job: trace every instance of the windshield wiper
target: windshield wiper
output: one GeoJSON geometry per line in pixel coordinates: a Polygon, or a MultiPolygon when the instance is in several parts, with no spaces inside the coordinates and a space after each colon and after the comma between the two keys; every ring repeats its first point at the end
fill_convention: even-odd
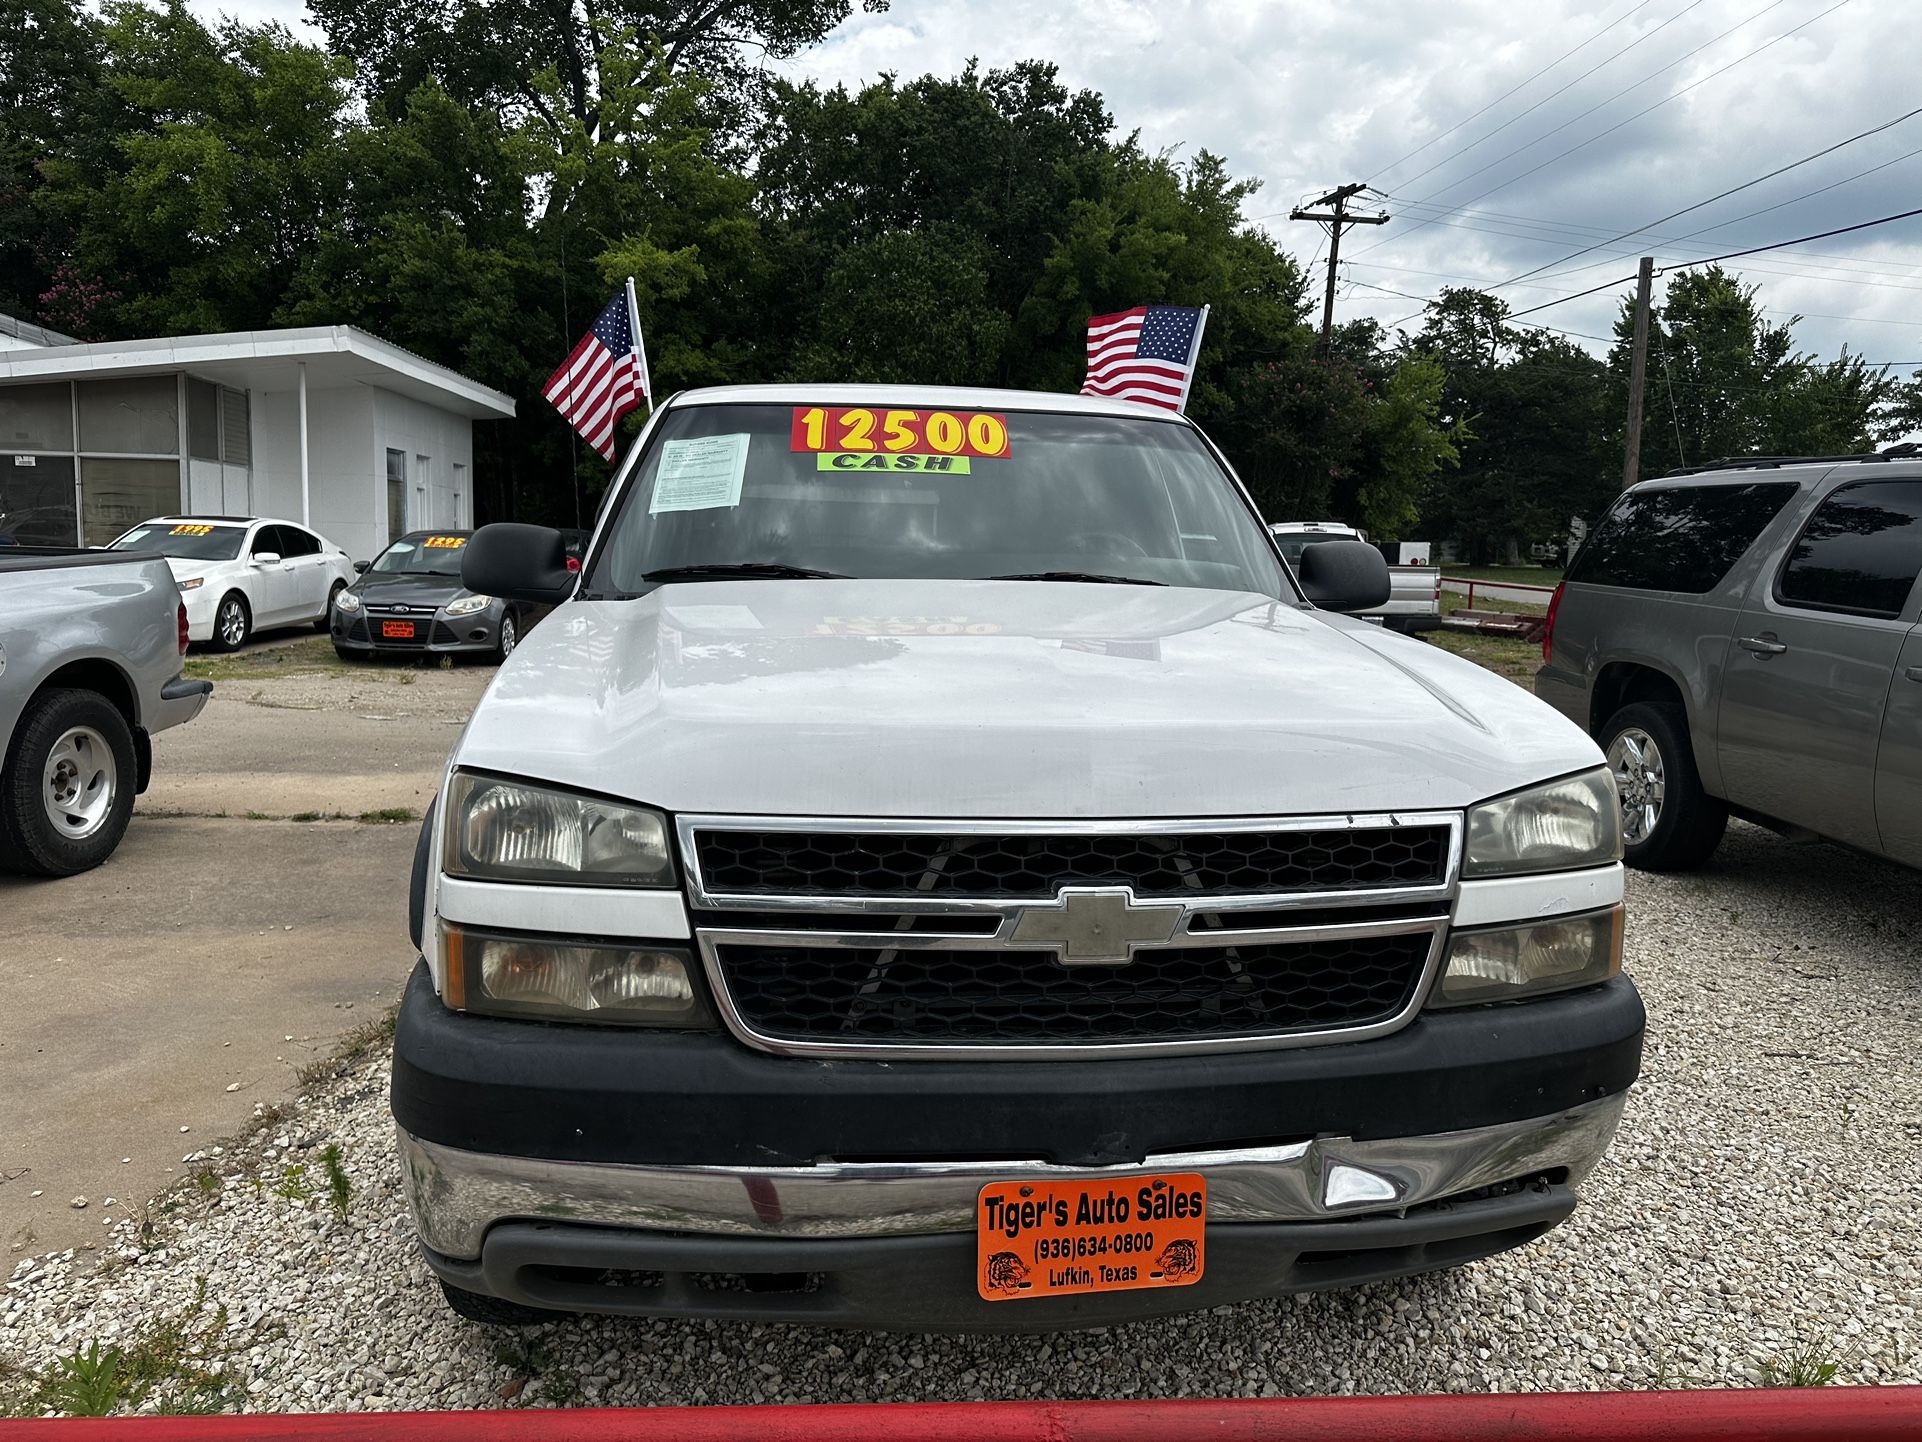
{"type": "Polygon", "coordinates": [[[1109,574],[1064,570],[1029,572],[991,576],[982,579],[999,580],[1101,583],[1160,586],[1167,584],[1157,580],[1109,574]]]}
{"type": "Polygon", "coordinates": [[[644,573],[641,579],[649,583],[711,579],[750,578],[801,579],[849,579],[840,573],[775,562],[749,562],[695,564],[664,568],[644,573]]]}

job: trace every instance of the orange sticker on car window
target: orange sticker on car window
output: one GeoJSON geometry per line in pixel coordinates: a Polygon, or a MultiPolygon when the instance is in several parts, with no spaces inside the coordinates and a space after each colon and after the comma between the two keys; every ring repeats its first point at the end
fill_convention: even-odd
{"type": "Polygon", "coordinates": [[[205,536],[211,534],[213,527],[205,524],[181,524],[173,526],[169,534],[175,535],[198,536],[205,536]]]}
{"type": "Polygon", "coordinates": [[[1007,419],[1002,414],[919,409],[815,406],[793,408],[791,416],[791,452],[844,453],[1003,458],[1012,454],[1007,419]]]}
{"type": "Polygon", "coordinates": [[[422,543],[425,548],[434,549],[458,549],[464,547],[468,538],[460,536],[428,536],[422,543]]]}

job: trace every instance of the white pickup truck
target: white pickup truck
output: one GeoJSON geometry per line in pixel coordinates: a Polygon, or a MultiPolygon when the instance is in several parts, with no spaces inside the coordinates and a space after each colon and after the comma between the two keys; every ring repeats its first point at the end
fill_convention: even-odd
{"type": "Polygon", "coordinates": [[[391,1095],[406,1186],[425,1256],[457,1312],[494,1323],[534,1323],[567,1310],[920,1329],[1072,1328],[1456,1265],[1532,1240],[1565,1218],[1613,1132],[1639,1064],[1644,1010],[1621,968],[1620,805],[1600,752],[1581,730],[1509,683],[1443,651],[1356,619],[1387,594],[1380,554],[1341,540],[1309,547],[1292,575],[1230,468],[1191,421],[1123,402],[1005,391],[773,386],[686,392],[659,409],[625,462],[578,574],[558,531],[489,525],[467,545],[462,579],[472,591],[557,607],[501,667],[456,745],[417,853],[411,913],[421,954],[399,1016],[391,1095]]]}
{"type": "MultiPolygon", "coordinates": [[[[1441,573],[1439,567],[1408,565],[1389,566],[1390,594],[1385,603],[1361,613],[1371,619],[1379,619],[1390,629],[1412,631],[1440,623],[1441,573]]],[[[1367,541],[1365,532],[1338,522],[1286,522],[1268,526],[1289,565],[1298,567],[1302,554],[1310,547],[1328,540],[1367,541]]]]}

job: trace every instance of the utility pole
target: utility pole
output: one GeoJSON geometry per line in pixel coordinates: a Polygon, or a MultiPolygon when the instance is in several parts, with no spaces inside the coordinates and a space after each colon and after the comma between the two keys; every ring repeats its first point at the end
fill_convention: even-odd
{"type": "Polygon", "coordinates": [[[1349,214],[1346,202],[1368,187],[1361,183],[1354,183],[1337,188],[1291,212],[1289,219],[1296,221],[1307,220],[1328,224],[1330,239],[1323,315],[1319,344],[1319,354],[1326,355],[1330,342],[1340,240],[1343,229],[1357,224],[1378,225],[1386,223],[1391,217],[1386,213],[1369,216],[1349,214]],[[1322,206],[1332,207],[1327,211],[1317,211],[1322,206]]]}
{"type": "Polygon", "coordinates": [[[1638,481],[1643,422],[1647,348],[1650,318],[1653,257],[1641,257],[1638,270],[1637,295],[1632,344],[1625,453],[1622,488],[1627,489],[1638,481]]]}

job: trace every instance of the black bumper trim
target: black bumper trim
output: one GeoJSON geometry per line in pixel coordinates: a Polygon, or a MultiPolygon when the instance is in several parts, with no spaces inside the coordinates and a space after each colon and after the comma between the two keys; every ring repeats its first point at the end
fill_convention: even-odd
{"type": "Polygon", "coordinates": [[[397,1123],[416,1137],[467,1151],[565,1160],[664,1165],[796,1166],[815,1162],[927,1158],[1036,1159],[1063,1165],[1132,1165],[1151,1155],[1338,1135],[1363,1140],[1448,1132],[1550,1115],[1627,1089],[1638,1073],[1645,1018],[1639,995],[1625,978],[1585,991],[1517,1005],[1425,1014],[1396,1034],[1363,1042],[1263,1052],[1081,1062],[822,1061],[757,1053],[725,1035],[652,1032],[484,1018],[454,1013],[439,1003],[423,962],[409,979],[397,1027],[391,1101],[397,1123]]]}
{"type": "Polygon", "coordinates": [[[1207,1229],[1204,1276],[1192,1286],[988,1303],[976,1293],[976,1242],[972,1234],[815,1240],[695,1236],[548,1223],[510,1222],[491,1229],[478,1261],[458,1261],[422,1248],[431,1270],[451,1286],[540,1308],[634,1316],[669,1316],[915,1331],[1041,1331],[1105,1325],[1289,1293],[1351,1286],[1465,1263],[1532,1241],[1566,1218],[1577,1202],[1569,1186],[1542,1184],[1504,1195],[1433,1205],[1402,1216],[1363,1217],[1331,1222],[1221,1224],[1207,1229]]]}

